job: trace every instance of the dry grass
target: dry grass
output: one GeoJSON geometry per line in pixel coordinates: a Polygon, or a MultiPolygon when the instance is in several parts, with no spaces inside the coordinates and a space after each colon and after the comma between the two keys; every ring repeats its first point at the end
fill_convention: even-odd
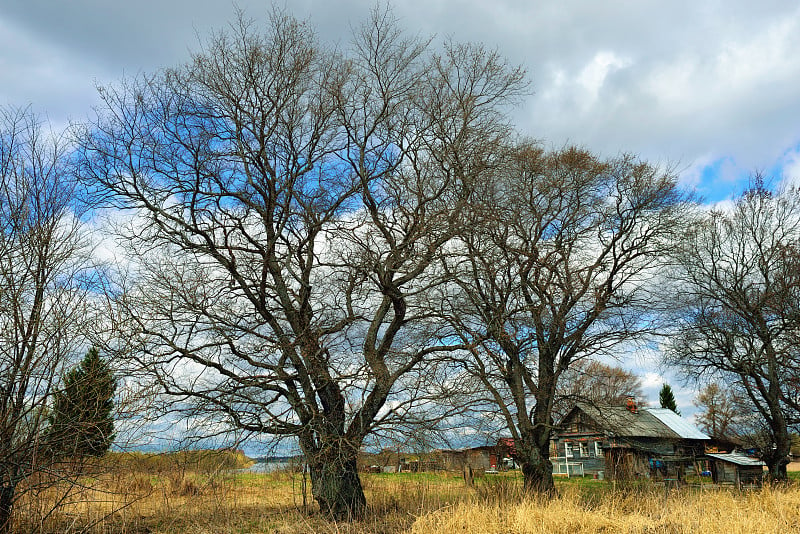
{"type": "MultiPolygon", "coordinates": [[[[315,512],[308,487],[306,510],[303,506],[301,475],[289,473],[260,474],[161,468],[155,471],[107,472],[71,495],[71,500],[55,514],[37,523],[20,518],[22,529],[46,532],[72,532],[133,534],[290,533],[398,534],[471,533],[568,533],[584,532],[611,533],[773,533],[800,532],[800,488],[793,486],[743,493],[714,489],[673,491],[667,495],[662,488],[647,487],[615,491],[602,482],[577,480],[559,482],[561,497],[551,501],[526,500],[519,492],[519,478],[499,476],[480,481],[475,488],[465,488],[459,476],[440,474],[375,474],[362,477],[370,508],[367,520],[350,523],[334,523],[315,512]]],[[[46,507],[47,494],[41,494],[40,498],[46,507]]]]}
{"type": "MultiPolygon", "coordinates": [[[[302,475],[289,473],[253,474],[249,473],[208,473],[174,470],[155,473],[108,473],[93,482],[92,487],[73,491],[73,498],[45,521],[34,522],[32,516],[18,518],[20,528],[28,531],[138,534],[217,533],[364,533],[396,533],[409,529],[417,515],[452,504],[461,498],[462,488],[445,477],[386,476],[382,475],[367,476],[364,484],[371,511],[364,521],[349,523],[334,523],[317,513],[308,486],[305,507],[302,493],[302,475]]],[[[49,500],[45,494],[39,496],[40,503],[49,500]]],[[[30,500],[21,507],[30,509],[30,500]]]]}
{"type": "Polygon", "coordinates": [[[550,501],[527,500],[506,505],[466,502],[419,517],[411,529],[411,534],[427,534],[438,532],[480,533],[484,534],[605,533],[654,534],[659,533],[690,534],[717,533],[744,534],[800,532],[800,490],[794,487],[769,489],[742,494],[725,490],[673,491],[667,497],[662,490],[609,493],[605,499],[593,499],[591,504],[577,491],[566,491],[557,499],[550,501]]]}

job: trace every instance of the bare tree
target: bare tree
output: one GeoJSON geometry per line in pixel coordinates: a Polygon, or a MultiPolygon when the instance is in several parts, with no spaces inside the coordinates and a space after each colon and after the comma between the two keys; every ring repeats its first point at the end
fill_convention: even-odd
{"type": "Polygon", "coordinates": [[[66,145],[44,130],[35,116],[27,109],[2,109],[0,113],[0,532],[11,532],[14,505],[25,492],[38,488],[31,476],[37,474],[44,481],[62,476],[53,457],[45,453],[41,441],[46,424],[48,408],[61,373],[80,349],[87,317],[86,280],[88,250],[75,214],[74,182],[65,156],[66,145]]]}
{"type": "Polygon", "coordinates": [[[785,480],[790,446],[789,428],[799,422],[798,384],[800,380],[799,354],[797,350],[799,277],[800,262],[795,252],[800,236],[800,192],[787,189],[776,194],[768,191],[759,180],[753,188],[737,199],[729,209],[712,210],[703,220],[692,225],[674,256],[681,268],[673,276],[679,283],[682,296],[678,331],[671,346],[670,361],[680,365],[694,377],[723,378],[739,385],[768,427],[772,443],[762,451],[772,477],[785,480]]]}
{"type": "Polygon", "coordinates": [[[477,378],[514,438],[528,492],[553,493],[554,489],[548,447],[560,381],[575,362],[603,352],[652,328],[655,315],[645,284],[674,231],[685,201],[671,174],[626,156],[604,161],[583,150],[572,148],[546,153],[537,146],[521,146],[492,184],[477,195],[471,230],[462,235],[464,251],[459,262],[447,266],[459,286],[446,311],[465,344],[472,347],[472,358],[464,361],[465,372],[477,378]]]}
{"type": "Polygon", "coordinates": [[[694,404],[701,410],[696,416],[699,427],[712,437],[726,439],[733,439],[745,437],[752,429],[747,425],[753,410],[745,395],[734,387],[728,387],[720,386],[718,382],[711,382],[699,390],[694,404]]]}
{"type": "Polygon", "coordinates": [[[356,32],[349,56],[328,51],[317,44],[310,28],[282,14],[274,14],[267,32],[259,35],[243,20],[230,33],[217,35],[190,65],[101,91],[106,105],[85,144],[84,173],[94,179],[111,204],[137,214],[128,236],[137,286],[119,294],[117,302],[136,335],[130,340],[140,365],[152,373],[166,393],[185,403],[190,413],[211,417],[226,428],[297,439],[309,465],[314,496],[322,510],[340,519],[362,515],[365,503],[355,459],[365,437],[383,427],[427,420],[420,400],[438,354],[456,349],[429,311],[431,297],[443,282],[437,259],[462,224],[462,212],[474,188],[492,166],[497,145],[509,134],[503,110],[525,87],[523,73],[478,46],[446,45],[441,53],[431,53],[427,42],[404,38],[387,12],[376,11],[369,23],[356,32]]]}
{"type": "Polygon", "coordinates": [[[555,415],[564,415],[569,408],[576,402],[585,402],[609,405],[624,406],[628,396],[632,396],[637,399],[637,405],[646,405],[641,378],[635,374],[620,367],[604,364],[595,360],[578,359],[572,364],[561,378],[557,389],[561,409],[555,408],[555,415]]]}

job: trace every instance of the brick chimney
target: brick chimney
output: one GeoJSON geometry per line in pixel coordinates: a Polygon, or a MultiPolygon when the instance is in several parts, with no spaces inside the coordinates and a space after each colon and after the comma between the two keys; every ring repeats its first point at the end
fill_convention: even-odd
{"type": "Polygon", "coordinates": [[[638,409],[635,398],[633,395],[628,395],[626,398],[626,406],[627,410],[634,414],[638,414],[638,409]]]}

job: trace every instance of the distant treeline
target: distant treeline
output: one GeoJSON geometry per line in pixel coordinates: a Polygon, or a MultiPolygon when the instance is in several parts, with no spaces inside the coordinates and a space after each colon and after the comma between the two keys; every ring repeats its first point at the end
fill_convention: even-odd
{"type": "Polygon", "coordinates": [[[223,469],[243,469],[252,466],[255,461],[247,456],[241,450],[229,449],[201,449],[197,450],[185,450],[155,453],[141,452],[109,452],[102,460],[118,469],[155,471],[181,468],[204,471],[211,471],[223,469]]]}
{"type": "Polygon", "coordinates": [[[291,456],[265,456],[255,457],[251,459],[257,463],[301,463],[305,461],[304,456],[300,455],[295,455],[291,456]]]}

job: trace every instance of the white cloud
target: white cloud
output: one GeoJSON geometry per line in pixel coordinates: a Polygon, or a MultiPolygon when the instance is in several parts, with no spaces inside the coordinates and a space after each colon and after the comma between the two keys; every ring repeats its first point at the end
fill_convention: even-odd
{"type": "Polygon", "coordinates": [[[663,376],[655,372],[647,372],[642,378],[642,384],[645,389],[649,389],[657,387],[660,389],[665,382],[665,380],[663,376]]]}
{"type": "Polygon", "coordinates": [[[782,183],[788,186],[800,187],[800,150],[790,150],[783,156],[781,163],[781,179],[782,183]]]}

